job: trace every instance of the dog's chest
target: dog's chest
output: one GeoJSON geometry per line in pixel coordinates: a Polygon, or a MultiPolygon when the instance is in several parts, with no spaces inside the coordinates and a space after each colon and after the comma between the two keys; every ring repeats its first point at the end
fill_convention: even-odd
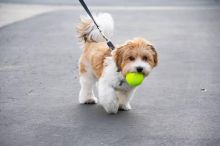
{"type": "Polygon", "coordinates": [[[117,66],[116,65],[112,58],[106,58],[106,60],[105,60],[107,65],[106,66],[103,73],[103,77],[107,83],[108,84],[109,84],[116,90],[128,91],[132,89],[133,88],[129,86],[125,80],[121,72],[118,72],[117,66]]]}

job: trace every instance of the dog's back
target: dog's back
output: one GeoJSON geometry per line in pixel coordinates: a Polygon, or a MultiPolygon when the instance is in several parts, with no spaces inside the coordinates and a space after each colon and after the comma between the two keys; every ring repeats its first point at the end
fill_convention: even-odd
{"type": "MultiPolygon", "coordinates": [[[[78,38],[79,37],[83,43],[83,54],[81,55],[79,63],[80,63],[80,74],[89,73],[87,72],[93,73],[96,78],[98,78],[101,76],[104,66],[104,60],[107,56],[111,56],[111,51],[106,44],[106,42],[93,22],[90,18],[85,16],[81,16],[81,21],[77,27],[78,38]]],[[[103,33],[108,37],[111,37],[113,33],[114,24],[111,15],[107,13],[102,13],[95,17],[95,19],[103,33]]]]}

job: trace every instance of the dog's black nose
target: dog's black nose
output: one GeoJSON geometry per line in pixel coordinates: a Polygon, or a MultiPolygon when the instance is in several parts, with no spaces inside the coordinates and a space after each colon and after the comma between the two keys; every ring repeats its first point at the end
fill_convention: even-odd
{"type": "Polygon", "coordinates": [[[143,71],[143,67],[142,67],[138,66],[140,67],[136,67],[137,71],[138,72],[142,72],[143,71]]]}

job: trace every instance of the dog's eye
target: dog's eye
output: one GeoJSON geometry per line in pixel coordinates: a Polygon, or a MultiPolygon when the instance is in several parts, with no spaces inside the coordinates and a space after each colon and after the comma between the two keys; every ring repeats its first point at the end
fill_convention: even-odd
{"type": "Polygon", "coordinates": [[[148,57],[147,56],[143,56],[142,60],[143,59],[145,61],[149,60],[148,59],[148,57]]]}
{"type": "Polygon", "coordinates": [[[131,61],[134,61],[136,59],[132,56],[130,56],[127,58],[131,61]]]}

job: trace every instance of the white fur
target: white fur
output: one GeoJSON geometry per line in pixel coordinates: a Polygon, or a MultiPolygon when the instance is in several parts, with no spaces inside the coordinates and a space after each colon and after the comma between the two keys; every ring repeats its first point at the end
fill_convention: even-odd
{"type": "MultiPolygon", "coordinates": [[[[94,16],[95,21],[96,21],[99,26],[99,27],[103,33],[107,38],[111,38],[113,34],[114,27],[114,23],[113,19],[111,15],[107,13],[101,13],[96,16],[94,16]]],[[[94,23],[92,22],[87,31],[88,33],[88,39],[91,41],[101,42],[105,41],[105,40],[99,31],[96,27],[94,23]]]]}
{"type": "Polygon", "coordinates": [[[99,101],[100,103],[108,113],[117,113],[118,109],[128,110],[131,109],[130,102],[132,96],[135,89],[131,87],[125,82],[120,86],[120,81],[123,80],[123,76],[122,76],[121,72],[117,72],[117,67],[112,57],[110,57],[105,60],[107,67],[104,69],[102,77],[99,79],[98,84],[99,101]]]}
{"type": "Polygon", "coordinates": [[[87,63],[85,63],[86,69],[87,67],[88,72],[87,72],[82,75],[80,75],[80,83],[81,87],[79,95],[79,102],[80,104],[89,103],[97,103],[98,101],[99,100],[95,97],[94,93],[93,88],[97,80],[92,73],[91,66],[87,63]]]}

